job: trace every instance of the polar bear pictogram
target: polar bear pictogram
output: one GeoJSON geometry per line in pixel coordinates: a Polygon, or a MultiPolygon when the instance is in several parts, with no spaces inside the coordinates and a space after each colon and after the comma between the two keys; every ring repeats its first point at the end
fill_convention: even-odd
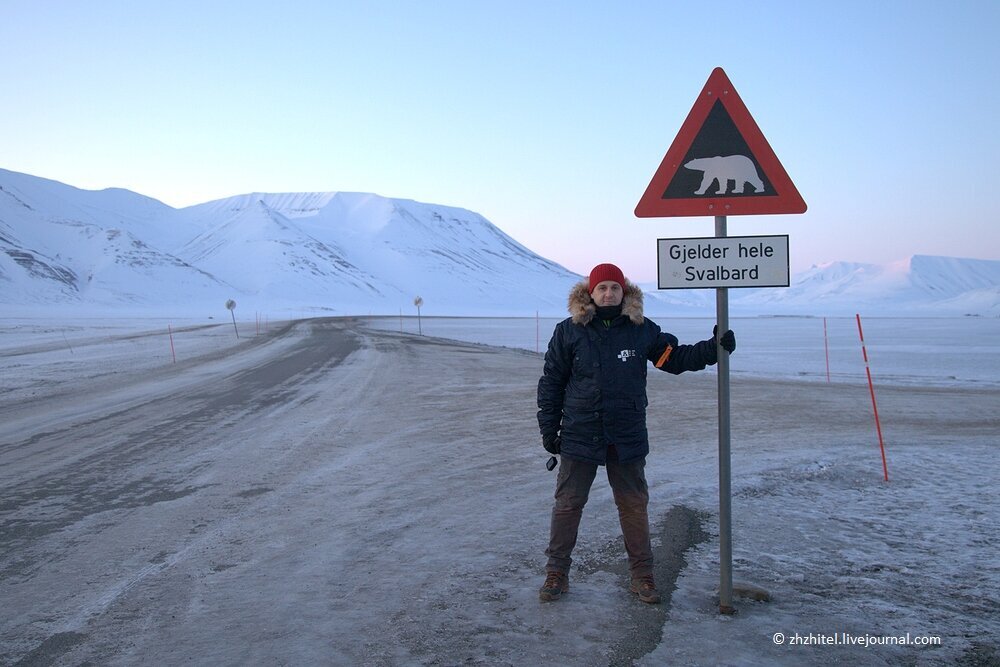
{"type": "Polygon", "coordinates": [[[717,180],[719,184],[717,195],[727,195],[730,179],[736,183],[732,194],[743,194],[746,182],[755,188],[756,193],[763,193],[764,185],[757,172],[755,165],[751,159],[742,155],[729,155],[693,159],[683,165],[687,169],[705,172],[699,188],[694,194],[699,195],[704,195],[713,182],[717,180]]]}

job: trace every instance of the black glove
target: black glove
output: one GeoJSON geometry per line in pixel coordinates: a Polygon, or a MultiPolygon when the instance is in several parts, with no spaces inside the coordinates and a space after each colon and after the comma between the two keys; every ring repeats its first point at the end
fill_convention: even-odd
{"type": "Polygon", "coordinates": [[[560,454],[561,444],[561,438],[556,434],[543,435],[543,448],[551,454],[556,455],[560,454]]]}
{"type": "MultiPolygon", "coordinates": [[[[734,332],[731,330],[727,330],[718,340],[718,344],[730,354],[734,352],[736,348],[736,341],[734,332]]],[[[713,340],[718,336],[718,327],[717,325],[713,327],[713,340]]]]}

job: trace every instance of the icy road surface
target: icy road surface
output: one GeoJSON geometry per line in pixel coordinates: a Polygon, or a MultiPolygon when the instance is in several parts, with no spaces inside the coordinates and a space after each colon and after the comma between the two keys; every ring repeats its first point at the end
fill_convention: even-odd
{"type": "Polygon", "coordinates": [[[272,326],[268,333],[234,341],[224,326],[190,327],[177,333],[178,364],[165,357],[163,334],[139,334],[37,331],[29,338],[0,338],[0,664],[365,664],[802,664],[943,664],[996,658],[998,583],[995,472],[998,390],[895,387],[879,393],[894,482],[883,483],[866,387],[767,380],[734,381],[734,549],[737,579],[766,587],[775,598],[768,605],[742,601],[737,617],[721,617],[713,610],[717,570],[714,376],[650,374],[651,508],[660,588],[671,595],[662,606],[644,606],[626,592],[625,559],[607,483],[599,476],[585,515],[568,597],[547,606],[538,602],[554,475],[545,471],[534,418],[534,393],[542,359],[531,352],[370,330],[345,320],[311,320],[272,326]],[[774,632],[941,635],[939,647],[777,646],[771,638],[774,632]]]}
{"type": "MultiPolygon", "coordinates": [[[[622,594],[588,597],[581,582],[574,614],[543,609],[536,599],[552,478],[545,470],[532,419],[534,355],[351,330],[329,320],[289,325],[272,335],[182,364],[109,372],[105,362],[63,377],[47,364],[55,379],[10,392],[23,396],[0,404],[2,424],[2,663],[9,664],[26,657],[63,664],[394,664],[421,662],[461,663],[470,658],[527,664],[555,651],[584,664],[606,648],[602,634],[614,628],[611,611],[648,635],[633,650],[650,651],[658,641],[664,611],[636,606],[622,594]],[[592,636],[576,640],[564,633],[579,627],[592,636]]],[[[57,342],[66,359],[87,354],[88,342],[57,342]]]]}

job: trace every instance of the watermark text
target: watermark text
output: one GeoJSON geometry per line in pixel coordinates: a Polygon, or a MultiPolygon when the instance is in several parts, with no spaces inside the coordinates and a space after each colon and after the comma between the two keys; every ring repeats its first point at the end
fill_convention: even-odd
{"type": "Polygon", "coordinates": [[[801,634],[797,632],[791,633],[775,632],[772,636],[773,644],[781,646],[856,646],[866,647],[875,646],[941,646],[941,636],[925,635],[913,635],[909,632],[899,635],[887,635],[859,634],[847,632],[801,634]]]}

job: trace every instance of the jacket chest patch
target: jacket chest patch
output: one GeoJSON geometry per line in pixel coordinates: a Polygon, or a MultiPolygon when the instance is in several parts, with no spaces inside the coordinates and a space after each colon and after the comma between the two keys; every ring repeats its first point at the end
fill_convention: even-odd
{"type": "Polygon", "coordinates": [[[636,350],[627,349],[623,349],[615,356],[623,362],[625,362],[631,357],[636,357],[637,355],[636,350]]]}

